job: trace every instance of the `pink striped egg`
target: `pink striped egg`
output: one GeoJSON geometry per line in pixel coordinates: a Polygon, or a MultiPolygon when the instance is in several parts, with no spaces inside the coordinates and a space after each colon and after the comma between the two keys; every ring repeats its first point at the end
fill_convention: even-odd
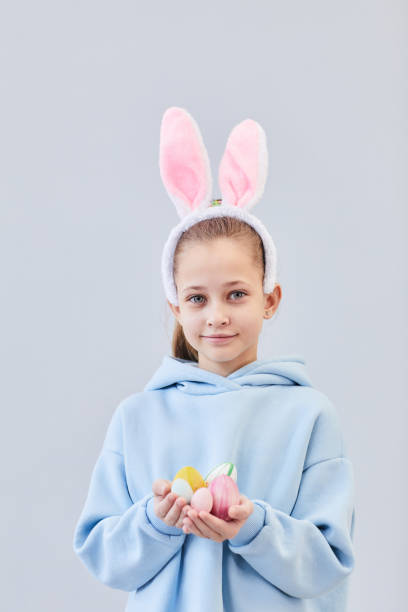
{"type": "Polygon", "coordinates": [[[238,487],[233,478],[227,475],[221,475],[214,478],[209,485],[209,490],[213,498],[213,504],[211,513],[220,518],[226,521],[232,520],[228,514],[229,507],[233,505],[239,505],[240,499],[240,495],[238,487]]]}

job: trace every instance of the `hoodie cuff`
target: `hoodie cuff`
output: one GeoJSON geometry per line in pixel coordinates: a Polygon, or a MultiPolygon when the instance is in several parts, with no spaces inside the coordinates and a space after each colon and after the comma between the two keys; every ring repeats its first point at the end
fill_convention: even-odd
{"type": "Polygon", "coordinates": [[[168,525],[157,516],[154,511],[154,495],[148,501],[146,505],[146,514],[149,521],[156,529],[158,531],[166,535],[180,535],[185,536],[183,529],[177,527],[173,527],[168,525]]]}
{"type": "Polygon", "coordinates": [[[253,511],[241,528],[237,535],[233,538],[228,540],[232,551],[233,551],[233,547],[242,546],[247,544],[256,537],[265,524],[266,511],[264,507],[253,500],[254,506],[253,511]]]}

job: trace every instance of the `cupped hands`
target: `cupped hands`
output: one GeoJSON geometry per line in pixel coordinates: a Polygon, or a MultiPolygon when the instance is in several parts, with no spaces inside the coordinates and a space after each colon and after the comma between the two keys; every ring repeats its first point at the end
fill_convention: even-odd
{"type": "Polygon", "coordinates": [[[163,479],[158,479],[153,483],[154,503],[155,514],[168,525],[182,528],[184,533],[191,533],[199,537],[213,540],[217,542],[222,542],[227,539],[231,539],[235,537],[253,511],[254,507],[253,502],[241,493],[239,504],[230,506],[229,510],[230,522],[221,519],[208,512],[196,510],[189,505],[184,498],[179,496],[171,491],[171,482],[163,479]]]}

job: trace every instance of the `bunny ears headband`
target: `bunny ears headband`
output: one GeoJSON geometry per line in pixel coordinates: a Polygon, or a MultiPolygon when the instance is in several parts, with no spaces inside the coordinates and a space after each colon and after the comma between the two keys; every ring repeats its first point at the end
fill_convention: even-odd
{"type": "Polygon", "coordinates": [[[184,109],[170,106],[164,113],[161,124],[159,165],[161,177],[167,192],[174,204],[181,220],[171,231],[163,249],[161,266],[163,283],[168,301],[177,306],[178,302],[177,292],[173,272],[173,257],[179,239],[184,231],[199,221],[212,217],[225,216],[237,217],[252,226],[262,239],[265,255],[265,265],[263,289],[265,294],[272,292],[275,286],[277,257],[275,245],[268,231],[258,218],[247,211],[259,201],[263,193],[267,175],[268,157],[265,134],[261,126],[253,119],[246,119],[234,127],[229,136],[219,168],[219,185],[223,199],[211,200],[212,179],[208,155],[198,125],[189,113],[184,109]]]}

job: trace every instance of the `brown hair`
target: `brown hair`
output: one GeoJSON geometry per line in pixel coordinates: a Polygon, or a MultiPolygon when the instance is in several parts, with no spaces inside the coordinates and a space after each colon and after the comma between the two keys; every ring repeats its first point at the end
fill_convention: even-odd
{"type": "MultiPolygon", "coordinates": [[[[186,248],[188,244],[199,242],[209,242],[218,238],[231,238],[240,239],[247,242],[251,249],[254,263],[262,270],[262,283],[265,269],[265,254],[262,240],[254,228],[245,222],[235,217],[221,216],[202,220],[193,225],[182,234],[177,244],[174,255],[173,264],[174,276],[176,275],[178,267],[178,255],[186,248]]],[[[198,352],[189,343],[185,337],[181,324],[176,319],[172,341],[172,352],[174,357],[198,362],[198,352]]]]}

